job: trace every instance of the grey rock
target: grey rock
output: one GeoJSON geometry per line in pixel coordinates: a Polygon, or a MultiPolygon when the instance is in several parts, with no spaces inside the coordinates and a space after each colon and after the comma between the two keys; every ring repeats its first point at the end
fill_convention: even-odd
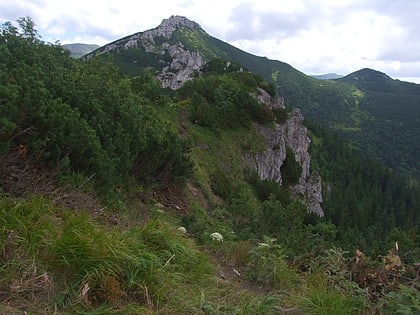
{"type": "Polygon", "coordinates": [[[265,104],[271,107],[272,108],[276,108],[283,109],[285,108],[284,99],[285,98],[277,97],[272,97],[268,92],[263,89],[259,87],[257,87],[257,92],[258,94],[254,96],[259,103],[265,104]]]}
{"type": "Polygon", "coordinates": [[[162,69],[161,73],[158,74],[158,79],[160,80],[162,87],[174,89],[174,90],[180,88],[183,84],[189,80],[193,79],[194,77],[205,63],[203,57],[197,52],[191,52],[183,48],[182,45],[172,45],[170,46],[166,45],[164,49],[168,52],[172,59],[170,65],[162,69]]]}

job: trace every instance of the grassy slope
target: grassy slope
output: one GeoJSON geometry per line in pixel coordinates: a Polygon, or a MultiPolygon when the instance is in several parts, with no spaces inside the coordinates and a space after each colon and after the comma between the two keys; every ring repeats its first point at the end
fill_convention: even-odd
{"type": "Polygon", "coordinates": [[[200,251],[194,241],[177,230],[176,226],[168,224],[165,210],[157,206],[149,208],[150,221],[128,229],[97,223],[87,212],[75,213],[71,210],[54,206],[50,201],[36,196],[25,200],[11,200],[7,198],[0,200],[2,223],[5,229],[14,231],[13,246],[8,250],[14,252],[2,267],[0,314],[21,314],[24,310],[30,314],[134,314],[201,314],[203,308],[223,309],[228,313],[242,313],[247,307],[250,311],[265,300],[244,291],[238,291],[234,284],[216,277],[214,271],[215,267],[204,253],[200,251]]]}
{"type": "MultiPolygon", "coordinates": [[[[234,242],[226,238],[224,243],[216,243],[208,235],[216,230],[225,233],[229,227],[204,211],[199,219],[207,222],[202,226],[207,230],[184,234],[177,230],[181,217],[177,213],[193,212],[196,216],[207,199],[214,205],[221,202],[210,190],[208,177],[212,170],[220,167],[220,161],[227,161],[222,165],[231,167],[230,174],[241,173],[238,153],[242,146],[261,150],[261,144],[256,143],[253,129],[248,134],[243,130],[217,134],[209,133],[206,129],[194,127],[183,120],[184,126],[197,143],[192,152],[192,157],[197,163],[194,178],[183,196],[153,196],[140,188],[131,187],[122,194],[107,197],[105,203],[108,207],[105,211],[97,198],[97,204],[85,210],[81,204],[78,210],[64,207],[46,197],[0,198],[0,217],[3,230],[0,246],[7,252],[0,279],[0,314],[20,314],[24,311],[33,314],[55,313],[62,314],[269,314],[282,304],[280,299],[251,284],[245,285],[228,266],[229,262],[211,258],[230,252],[234,242]],[[13,231],[10,246],[6,245],[9,231],[13,231]],[[225,265],[222,278],[218,272],[220,263],[225,265]],[[195,238],[200,239],[201,246],[196,245],[195,238]],[[243,137],[238,143],[238,133],[243,137]],[[197,210],[189,209],[190,204],[197,210]],[[142,200],[137,199],[140,193],[142,200]]],[[[62,185],[77,185],[69,190],[79,192],[77,198],[84,194],[94,195],[87,179],[71,177],[61,180],[62,185]]],[[[182,104],[162,109],[162,117],[175,124],[184,109],[182,104]]],[[[244,259],[244,253],[236,254],[237,260],[244,259]]]]}
{"type": "MultiPolygon", "coordinates": [[[[88,180],[74,175],[61,179],[61,185],[69,186],[70,195],[76,191],[74,202],[79,203],[77,210],[52,201],[47,197],[0,198],[0,217],[3,234],[0,243],[0,247],[5,249],[0,280],[0,314],[21,314],[24,310],[31,314],[42,314],[46,313],[67,314],[247,314],[267,313],[281,304],[279,299],[270,295],[260,296],[244,286],[233,277],[232,269],[221,278],[218,274],[218,262],[211,257],[222,251],[228,251],[232,243],[226,242],[222,244],[213,241],[208,235],[217,228],[228,230],[228,224],[222,224],[205,212],[201,212],[202,220],[207,221],[205,230],[198,232],[202,244],[198,246],[190,233],[185,235],[177,230],[181,217],[177,213],[191,212],[190,206],[200,209],[206,201],[221,203],[211,192],[208,179],[209,173],[220,166],[220,161],[225,160],[232,168],[231,173],[241,173],[238,151],[243,147],[261,149],[261,144],[255,143],[255,131],[249,130],[248,134],[243,130],[217,134],[209,133],[206,129],[195,127],[182,117],[185,104],[173,104],[160,109],[162,119],[177,126],[180,121],[196,143],[191,155],[197,163],[194,178],[183,195],[154,196],[140,187],[126,187],[124,194],[107,195],[106,200],[89,201],[90,207],[84,208],[82,195],[96,195],[88,180]],[[8,232],[13,234],[9,246],[7,240],[8,232]]],[[[68,198],[66,194],[53,198],[56,202],[68,198]]]]}

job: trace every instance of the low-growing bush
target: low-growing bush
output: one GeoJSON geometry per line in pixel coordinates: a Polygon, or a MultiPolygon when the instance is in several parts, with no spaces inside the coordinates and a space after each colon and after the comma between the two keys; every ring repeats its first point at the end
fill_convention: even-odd
{"type": "Polygon", "coordinates": [[[287,258],[282,247],[276,243],[275,239],[268,237],[264,237],[263,241],[251,250],[249,254],[250,255],[246,270],[246,276],[252,281],[275,289],[286,290],[295,286],[298,282],[298,278],[296,270],[292,267],[288,267],[287,258]]]}

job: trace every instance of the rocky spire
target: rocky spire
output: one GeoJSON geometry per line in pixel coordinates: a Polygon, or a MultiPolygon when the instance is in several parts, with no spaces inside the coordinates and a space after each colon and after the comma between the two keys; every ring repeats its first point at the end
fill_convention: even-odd
{"type": "MultiPolygon", "coordinates": [[[[310,139],[307,132],[307,128],[303,124],[304,117],[298,109],[294,109],[287,120],[283,123],[277,123],[273,126],[266,126],[256,125],[257,130],[263,135],[266,140],[268,145],[265,151],[252,154],[246,154],[244,158],[246,165],[250,166],[256,170],[261,180],[272,180],[281,185],[283,181],[281,172],[281,168],[286,158],[286,152],[287,148],[292,149],[296,160],[302,167],[302,172],[299,178],[298,183],[290,187],[293,195],[303,195],[308,205],[308,211],[322,217],[324,213],[321,206],[322,200],[322,194],[321,177],[316,173],[310,173],[310,158],[309,151],[310,139]]],[[[279,108],[283,108],[284,103],[277,101],[279,108]]],[[[271,101],[265,101],[266,105],[271,106],[271,101]]],[[[261,100],[264,98],[256,98],[261,100]]]]}

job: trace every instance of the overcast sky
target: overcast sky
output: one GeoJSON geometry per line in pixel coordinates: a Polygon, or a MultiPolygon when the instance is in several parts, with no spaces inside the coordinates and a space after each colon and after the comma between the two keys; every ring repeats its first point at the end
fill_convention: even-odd
{"type": "Polygon", "coordinates": [[[20,17],[30,16],[36,22],[36,27],[43,40],[50,42],[58,40],[63,44],[80,42],[103,45],[119,38],[156,27],[164,19],[174,15],[182,15],[200,24],[202,28],[211,35],[253,54],[285,62],[307,74],[322,74],[331,72],[346,74],[367,67],[381,71],[397,79],[420,83],[420,0],[251,0],[247,1],[233,0],[152,0],[148,1],[134,0],[0,0],[0,22],[13,21],[20,17]]]}

